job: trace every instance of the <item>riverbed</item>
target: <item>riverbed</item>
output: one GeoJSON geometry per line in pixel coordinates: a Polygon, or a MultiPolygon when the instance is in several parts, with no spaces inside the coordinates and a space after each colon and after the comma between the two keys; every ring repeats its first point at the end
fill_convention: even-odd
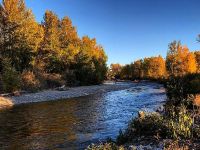
{"type": "Polygon", "coordinates": [[[53,101],[45,101],[37,103],[27,103],[16,105],[12,108],[0,112],[0,149],[39,150],[47,150],[56,149],[60,150],[73,149],[85,149],[89,144],[104,141],[109,137],[115,139],[120,129],[124,130],[126,128],[130,119],[136,116],[139,110],[153,111],[163,104],[166,99],[165,89],[161,84],[146,82],[144,83],[125,83],[128,84],[126,89],[120,89],[117,91],[111,91],[96,93],[89,95],[53,101]]]}

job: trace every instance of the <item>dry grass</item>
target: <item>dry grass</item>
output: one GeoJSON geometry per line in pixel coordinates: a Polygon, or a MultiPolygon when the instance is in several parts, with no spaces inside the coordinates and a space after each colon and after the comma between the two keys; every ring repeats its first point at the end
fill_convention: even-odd
{"type": "Polygon", "coordinates": [[[2,97],[0,97],[0,110],[3,109],[9,108],[13,106],[14,105],[12,101],[8,98],[2,97]]]}

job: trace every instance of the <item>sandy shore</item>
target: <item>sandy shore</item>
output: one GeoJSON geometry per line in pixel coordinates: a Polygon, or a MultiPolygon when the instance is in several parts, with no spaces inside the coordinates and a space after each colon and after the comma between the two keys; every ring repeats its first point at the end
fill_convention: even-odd
{"type": "Polygon", "coordinates": [[[97,85],[89,86],[85,86],[70,88],[69,89],[65,91],[51,90],[47,90],[36,93],[22,94],[24,95],[18,96],[14,96],[10,97],[11,102],[15,105],[17,104],[32,103],[45,101],[49,101],[63,99],[78,97],[83,96],[99,93],[121,90],[129,88],[134,84],[128,83],[122,83],[110,84],[106,83],[108,84],[97,85]]]}

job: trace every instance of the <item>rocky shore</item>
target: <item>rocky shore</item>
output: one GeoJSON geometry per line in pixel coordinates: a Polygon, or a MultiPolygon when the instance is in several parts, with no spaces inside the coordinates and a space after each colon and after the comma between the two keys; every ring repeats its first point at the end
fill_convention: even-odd
{"type": "Polygon", "coordinates": [[[85,86],[75,87],[67,89],[63,91],[55,90],[47,90],[35,93],[21,94],[23,95],[17,96],[13,96],[9,97],[9,98],[14,105],[22,104],[27,103],[32,103],[46,101],[51,101],[55,100],[71,98],[83,96],[100,93],[106,92],[113,91],[121,90],[129,88],[134,84],[136,83],[118,82],[116,83],[105,83],[101,85],[85,86]]]}

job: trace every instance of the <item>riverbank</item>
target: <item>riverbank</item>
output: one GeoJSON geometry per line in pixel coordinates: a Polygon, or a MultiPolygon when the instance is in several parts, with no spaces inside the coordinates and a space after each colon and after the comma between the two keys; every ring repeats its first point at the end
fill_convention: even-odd
{"type": "Polygon", "coordinates": [[[55,100],[71,98],[84,96],[94,94],[106,92],[113,91],[121,90],[129,88],[135,84],[137,83],[125,82],[119,82],[115,83],[109,82],[110,83],[105,83],[100,85],[84,86],[70,88],[64,91],[54,90],[47,90],[35,93],[21,94],[23,95],[17,96],[13,96],[9,97],[10,101],[11,102],[15,105],[27,103],[31,103],[47,101],[51,101],[55,100]]]}
{"type": "Polygon", "coordinates": [[[0,97],[0,110],[3,109],[10,107],[12,107],[14,105],[11,99],[2,97],[0,97]]]}

